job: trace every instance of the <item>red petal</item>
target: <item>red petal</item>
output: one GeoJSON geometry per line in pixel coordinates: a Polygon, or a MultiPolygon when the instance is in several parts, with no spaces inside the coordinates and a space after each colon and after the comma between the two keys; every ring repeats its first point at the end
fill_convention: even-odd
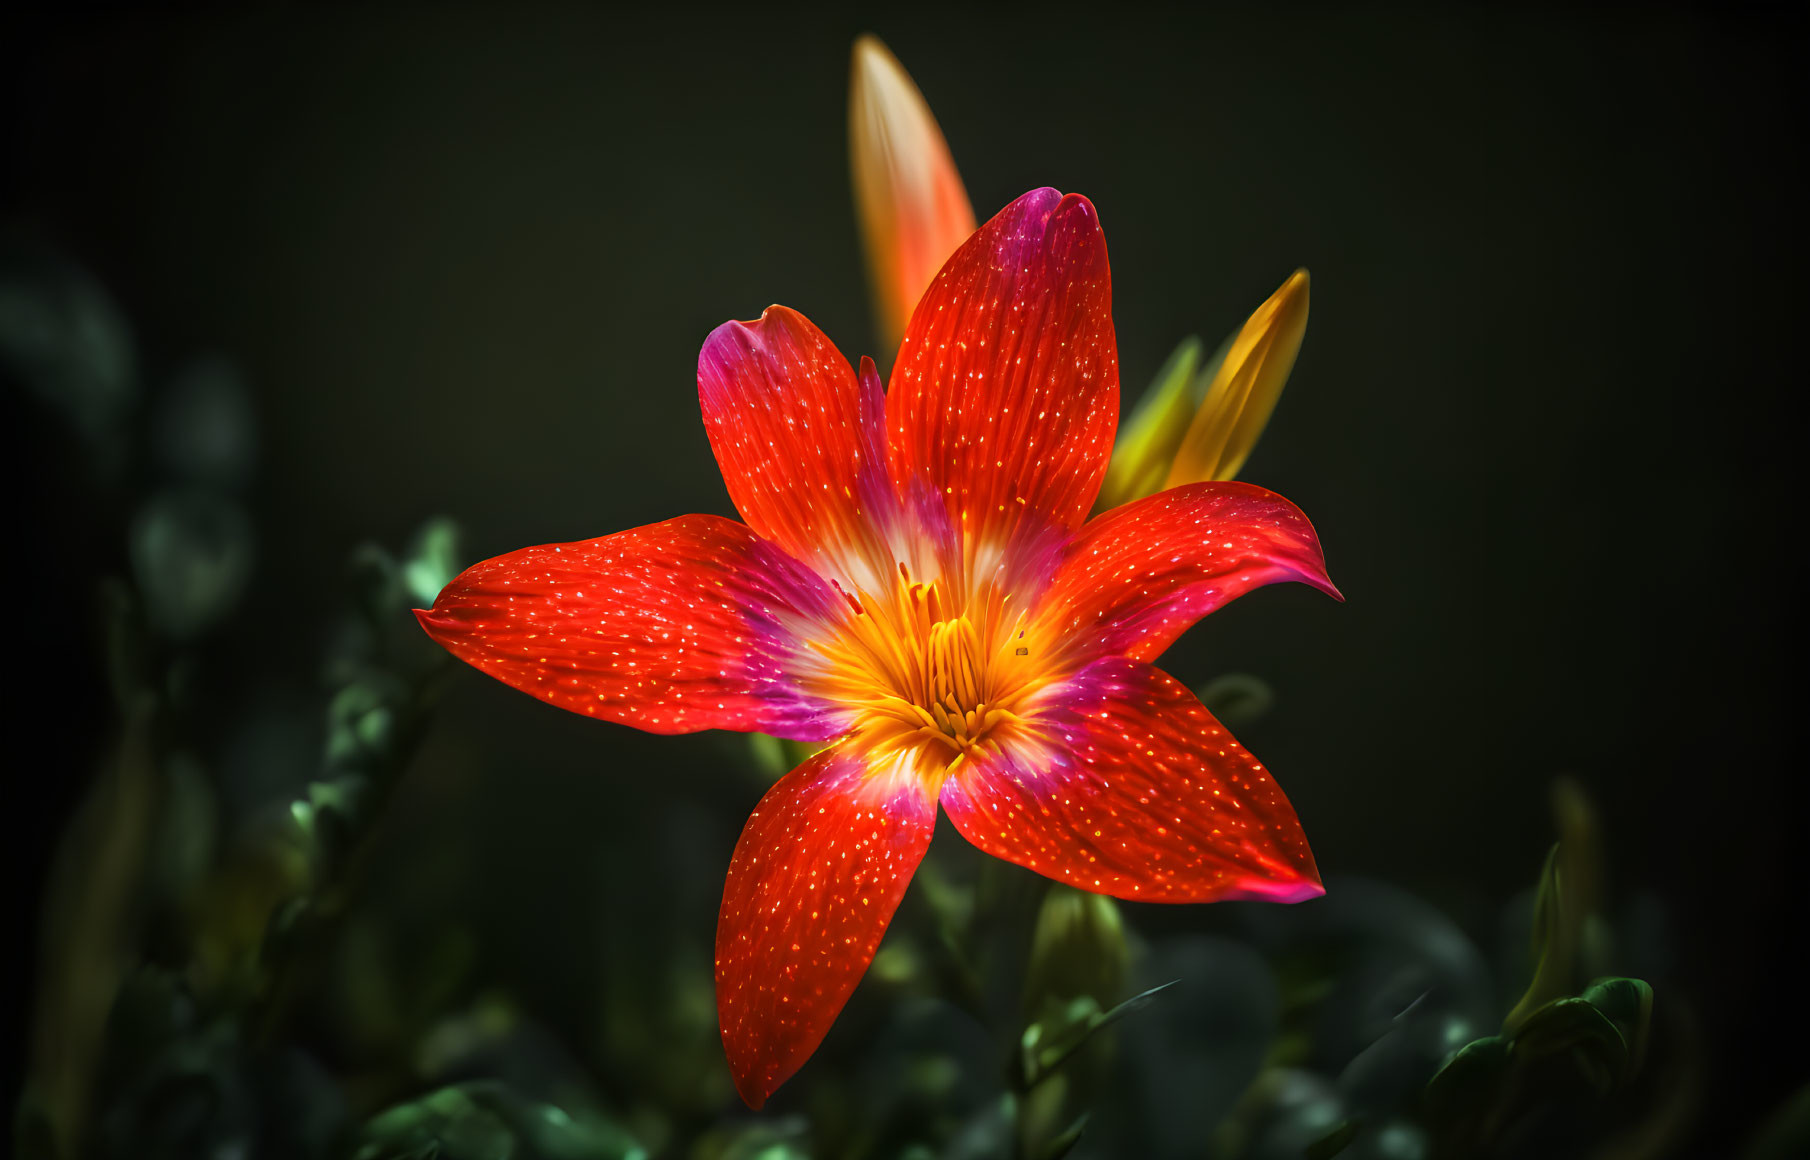
{"type": "Polygon", "coordinates": [[[884,395],[876,375],[857,377],[833,343],[801,313],[773,305],[755,323],[728,322],[714,330],[700,351],[698,373],[700,405],[711,444],[733,503],[756,532],[827,576],[865,581],[876,571],[890,583],[893,560],[879,545],[895,504],[884,461],[884,395]]]}
{"type": "Polygon", "coordinates": [[[837,747],[817,753],[774,785],[761,800],[740,837],[727,877],[716,942],[717,1000],[722,1037],[737,1089],[751,1107],[758,1108],[814,1052],[865,971],[929,843],[935,825],[935,805],[916,778],[871,769],[860,756],[837,747]]]}
{"type": "Polygon", "coordinates": [[[711,515],[690,515],[588,541],[531,547],[473,565],[445,587],[430,611],[416,611],[426,632],[455,656],[505,683],[564,709],[660,733],[681,733],[713,728],[763,731],[798,740],[829,740],[846,727],[834,708],[802,693],[796,675],[809,669],[816,655],[801,646],[798,633],[833,615],[837,598],[817,576],[734,521],[711,515]]]}
{"type": "Polygon", "coordinates": [[[1060,648],[1082,658],[1119,654],[1152,661],[1201,617],[1255,588],[1283,580],[1300,580],[1342,600],[1328,577],[1318,539],[1306,517],[1291,502],[1261,488],[1237,482],[1206,482],[1175,488],[1120,507],[1089,522],[1069,550],[1037,612],[1038,631],[1063,642],[1060,648]]]}
{"type": "Polygon", "coordinates": [[[1140,901],[1201,902],[1240,898],[1292,902],[1323,894],[1314,861],[1293,809],[1266,771],[1180,683],[1148,664],[1114,656],[1099,660],[1054,690],[1030,724],[1043,738],[996,751],[945,781],[940,802],[958,829],[981,850],[1083,889],[1140,901]]]}
{"type": "Polygon", "coordinates": [[[892,475],[904,494],[928,493],[941,497],[971,543],[977,536],[1004,543],[1028,514],[1039,524],[1079,527],[1103,482],[1117,424],[1118,378],[1107,252],[1095,210],[1085,198],[1044,188],[1024,195],[983,226],[949,259],[914,311],[891,380],[887,408],[892,475]]]}

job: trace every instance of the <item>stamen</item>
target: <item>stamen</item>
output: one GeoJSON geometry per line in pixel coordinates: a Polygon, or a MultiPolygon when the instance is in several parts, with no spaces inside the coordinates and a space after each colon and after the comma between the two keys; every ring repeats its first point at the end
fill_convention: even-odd
{"type": "Polygon", "coordinates": [[[940,782],[965,762],[997,750],[1003,737],[1029,731],[1018,707],[1031,689],[1051,677],[1034,668],[1023,645],[1026,617],[990,578],[971,586],[945,578],[914,580],[908,565],[900,561],[892,594],[850,593],[837,586],[856,612],[835,638],[815,645],[826,663],[827,696],[856,708],[855,730],[877,756],[904,755],[914,761],[922,777],[940,782]]]}

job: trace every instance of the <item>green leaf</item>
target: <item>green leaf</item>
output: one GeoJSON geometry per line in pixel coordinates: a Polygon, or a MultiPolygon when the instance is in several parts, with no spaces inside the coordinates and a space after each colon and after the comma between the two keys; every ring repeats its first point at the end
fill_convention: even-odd
{"type": "Polygon", "coordinates": [[[401,680],[387,673],[370,672],[339,691],[329,704],[326,762],[332,768],[356,768],[367,763],[381,761],[389,756],[396,740],[398,707],[407,703],[410,691],[401,680]]]}
{"type": "Polygon", "coordinates": [[[1604,977],[1592,981],[1580,995],[1619,1025],[1643,1025],[1650,1019],[1653,1000],[1653,990],[1644,980],[1622,977],[1604,977]]]}
{"type": "Polygon", "coordinates": [[[1628,1067],[1631,1074],[1641,1066],[1648,1041],[1654,996],[1652,988],[1644,980],[1622,977],[1606,977],[1595,980],[1584,990],[1582,997],[1615,1023],[1626,1041],[1628,1049],[1628,1067]]]}
{"type": "Polygon", "coordinates": [[[1743,1160],[1800,1160],[1810,1153],[1810,1083],[1799,1088],[1762,1121],[1749,1138],[1749,1144],[1743,1154],[1743,1160]]]}
{"type": "Polygon", "coordinates": [[[115,429],[130,410],[137,388],[136,359],[129,325],[104,287],[84,269],[43,248],[9,242],[0,254],[0,368],[15,374],[21,384],[64,412],[72,425],[86,437],[99,441],[115,429]]]}
{"type": "Polygon", "coordinates": [[[1153,493],[1161,488],[1198,404],[1196,383],[1204,384],[1197,372],[1204,347],[1198,337],[1191,336],[1180,342],[1141,397],[1136,407],[1120,427],[1097,508],[1107,509],[1153,493]]]}
{"type": "MultiPolygon", "coordinates": [[[[810,1160],[807,1125],[793,1119],[783,1119],[775,1123],[754,1125],[721,1142],[715,1154],[718,1160],[810,1160]]],[[[707,1147],[695,1150],[694,1154],[709,1155],[712,1151],[707,1147]]]]}
{"type": "Polygon", "coordinates": [[[824,746],[820,744],[788,740],[761,733],[748,734],[749,754],[755,767],[767,780],[775,780],[795,768],[824,746]]]}
{"type": "Polygon", "coordinates": [[[1275,700],[1275,694],[1269,685],[1261,679],[1250,674],[1232,673],[1218,677],[1199,690],[1197,694],[1203,705],[1223,724],[1235,728],[1248,724],[1258,719],[1271,708],[1275,700]]]}
{"type": "Polygon", "coordinates": [[[254,532],[250,520],[238,504],[206,489],[193,488],[159,492],[134,515],[129,534],[129,552],[134,580],[142,596],[148,620],[166,637],[181,641],[193,639],[219,622],[235,608],[251,575],[254,558],[254,532]]]}
{"type": "Polygon", "coordinates": [[[367,1122],[354,1160],[401,1160],[429,1155],[443,1160],[491,1160],[497,1156],[520,1160],[646,1160],[647,1152],[633,1138],[598,1113],[587,1111],[574,1113],[556,1105],[524,1098],[497,1081],[473,1081],[443,1088],[412,1102],[387,1110],[367,1122]]]}
{"type": "Polygon", "coordinates": [[[1057,1019],[1030,1024],[1021,1039],[1022,1063],[1026,1089],[1035,1086],[1063,1065],[1098,1031],[1151,1004],[1159,994],[1181,981],[1173,980],[1141,993],[1102,1013],[1090,995],[1074,998],[1057,1019]]]}
{"type": "Polygon", "coordinates": [[[423,1156],[457,1160],[486,1160],[517,1155],[516,1137],[502,1117],[477,1103],[462,1087],[448,1087],[435,1092],[418,1101],[393,1108],[373,1118],[366,1126],[355,1160],[398,1160],[423,1156]]]}
{"type": "Polygon", "coordinates": [[[250,478],[256,454],[256,417],[249,392],[238,369],[227,359],[212,354],[198,357],[179,370],[156,399],[151,434],[153,448],[162,473],[191,482],[230,490],[240,488],[250,478]]]}
{"type": "Polygon", "coordinates": [[[1600,840],[1594,810],[1581,788],[1567,779],[1558,779],[1552,786],[1552,804],[1561,839],[1551,848],[1539,884],[1531,933],[1531,947],[1535,970],[1527,990],[1503,1021],[1503,1033],[1514,1034],[1536,1010],[1556,999],[1574,994],[1579,981],[1579,967],[1602,955],[1598,915],[1601,872],[1600,840]]]}
{"type": "Polygon", "coordinates": [[[1078,1143],[1091,1116],[1091,1112],[1084,1112],[1060,1133],[1048,1140],[1039,1152],[1040,1160],[1061,1160],[1071,1152],[1078,1143]]]}
{"type": "Polygon", "coordinates": [[[1360,1121],[1349,1119],[1342,1122],[1323,1137],[1308,1146],[1304,1153],[1304,1160],[1330,1160],[1350,1146],[1357,1136],[1361,1126],[1360,1121]]]}
{"type": "Polygon", "coordinates": [[[1479,1122],[1485,1112],[1496,1101],[1501,1080],[1507,1074],[1510,1064],[1510,1040],[1498,1035],[1476,1040],[1459,1049],[1428,1082],[1424,1101],[1434,1123],[1479,1122]]]}
{"type": "Polygon", "coordinates": [[[407,561],[402,568],[402,578],[407,596],[423,608],[431,607],[440,592],[460,571],[459,530],[455,521],[445,517],[437,517],[426,522],[418,532],[407,561]]]}
{"type": "Polygon", "coordinates": [[[1514,1038],[1511,1055],[1517,1067],[1569,1070],[1571,1081],[1588,1087],[1599,1099],[1620,1086],[1629,1073],[1629,1054],[1626,1041],[1614,1022],[1584,998],[1566,998],[1549,1003],[1529,1017],[1514,1038]]]}

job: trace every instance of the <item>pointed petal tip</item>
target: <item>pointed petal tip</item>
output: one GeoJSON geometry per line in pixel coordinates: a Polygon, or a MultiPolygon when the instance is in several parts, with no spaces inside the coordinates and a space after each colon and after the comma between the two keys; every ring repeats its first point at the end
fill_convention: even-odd
{"type": "Polygon", "coordinates": [[[1297,853],[1300,860],[1278,873],[1273,865],[1264,876],[1251,876],[1241,882],[1232,897],[1244,900],[1278,904],[1295,904],[1322,897],[1326,892],[1311,850],[1304,846],[1297,853]]]}
{"type": "Polygon", "coordinates": [[[754,1111],[760,1111],[775,1089],[763,1083],[755,1076],[741,1074],[732,1070],[732,1077],[738,1095],[747,1107],[754,1111]]]}
{"type": "Polygon", "coordinates": [[[459,623],[456,617],[437,608],[427,609],[415,609],[411,610],[420,626],[429,638],[442,647],[452,649],[458,635],[457,630],[459,623]]]}
{"type": "Polygon", "coordinates": [[[1277,885],[1262,894],[1262,900],[1275,903],[1289,904],[1309,901],[1324,896],[1326,892],[1316,872],[1311,879],[1305,879],[1285,885],[1277,885]]]}
{"type": "Polygon", "coordinates": [[[1106,474],[1118,415],[1119,382],[1106,245],[1091,201],[1043,186],[1020,195],[969,237],[941,268],[912,311],[888,387],[889,444],[895,483],[944,495],[958,524],[972,516],[967,535],[1007,537],[1021,518],[1075,528],[1084,520],[1106,474]],[[964,458],[958,448],[1001,446],[1002,455],[964,458]],[[989,343],[991,334],[1023,333],[1021,343],[989,343]]]}
{"type": "Polygon", "coordinates": [[[1303,581],[1337,601],[1341,603],[1346,602],[1346,598],[1322,569],[1318,574],[1304,572],[1301,577],[1303,581]]]}
{"type": "MultiPolygon", "coordinates": [[[[1310,276],[1305,267],[1296,269],[1252,315],[1238,337],[1254,339],[1267,332],[1281,339],[1285,348],[1298,348],[1300,333],[1305,330],[1310,306],[1310,276]]],[[[1291,349],[1284,357],[1286,364],[1278,367],[1281,381],[1272,388],[1278,395],[1295,359],[1291,349]]]]}
{"type": "Polygon", "coordinates": [[[865,70],[888,66],[898,67],[897,59],[883,41],[876,35],[870,32],[863,32],[854,39],[851,51],[852,68],[858,74],[865,70]]]}
{"type": "Polygon", "coordinates": [[[523,693],[570,712],[662,734],[724,729],[826,740],[847,728],[823,715],[828,705],[811,697],[787,674],[801,640],[793,627],[832,607],[833,594],[813,573],[736,521],[713,515],[684,516],[586,541],[537,545],[473,564],[443,589],[431,608],[412,610],[426,634],[455,658],[523,693]],[[683,601],[685,618],[670,614],[683,601]]]}
{"type": "Polygon", "coordinates": [[[1298,268],[1255,310],[1227,344],[1195,416],[1178,447],[1164,486],[1173,487],[1200,480],[1229,480],[1236,477],[1265,428],[1295,364],[1308,321],[1310,277],[1306,268],[1298,268]]]}
{"type": "Polygon", "coordinates": [[[865,755],[839,744],[816,753],[772,786],[749,818],[730,861],[717,928],[715,970],[717,1015],[725,1053],[739,1096],[755,1110],[808,1062],[863,976],[928,845],[936,823],[936,802],[914,778],[902,779],[871,767],[865,755]]]}
{"type": "Polygon", "coordinates": [[[1303,267],[1295,270],[1273,296],[1279,315],[1284,313],[1306,315],[1309,305],[1311,279],[1307,269],[1303,267]]]}
{"type": "MultiPolygon", "coordinates": [[[[1292,569],[1294,578],[1341,603],[1346,602],[1346,597],[1331,579],[1325,563],[1323,551],[1317,535],[1308,523],[1307,558],[1298,561],[1292,569]]],[[[1297,506],[1289,505],[1305,524],[1307,519],[1297,506]]]]}
{"type": "Polygon", "coordinates": [[[952,824],[974,845],[992,855],[1085,890],[1133,901],[1185,904],[1225,901],[1300,902],[1324,893],[1313,855],[1294,810],[1268,772],[1172,676],[1127,657],[1104,657],[1089,665],[1052,695],[1043,725],[1052,735],[1064,735],[1067,752],[1033,747],[989,754],[944,784],[939,801],[952,824]]]}

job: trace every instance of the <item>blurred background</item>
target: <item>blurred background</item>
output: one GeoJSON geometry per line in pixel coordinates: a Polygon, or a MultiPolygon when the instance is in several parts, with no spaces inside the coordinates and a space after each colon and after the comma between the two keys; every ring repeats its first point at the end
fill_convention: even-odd
{"type": "Polygon", "coordinates": [[[1121,909],[1131,946],[1121,993],[1181,977],[1195,997],[1126,1017],[1066,1091],[1100,1109],[1075,1155],[1263,1154],[1290,1108],[1315,1110],[1306,1144],[1359,1123],[1372,1154],[1405,1098],[1364,1105],[1357,1029],[1280,1049],[1305,943],[1345,939],[1320,965],[1359,1009],[1462,995],[1478,1037],[1527,988],[1534,889],[1565,820],[1587,816],[1613,946],[1602,971],[1652,985],[1653,1052],[1589,1117],[1602,1155],[1737,1154],[1802,1087],[1804,1026],[1786,943],[1804,920],[1793,860],[1806,819],[1787,744],[1787,653],[1799,604],[1784,566],[1796,519],[1789,428],[1777,407],[1800,362],[1800,29],[1781,9],[621,12],[596,6],[108,8],[15,11],[0,19],[0,326],[13,560],[7,817],[18,980],[5,995],[9,1093],[53,1071],[101,1075],[81,1116],[99,1155],[186,1151],[222,1116],[262,1143],[245,1155],[458,1155],[369,1118],[445,1086],[503,1076],[515,1098],[586,1107],[609,1155],[990,1155],[988,1104],[1021,1031],[960,1014],[939,982],[937,932],[1036,886],[938,844],[949,905],[908,902],[896,944],[819,1054],[756,1118],[736,1103],[714,1038],[709,951],[727,857],[769,774],[743,737],[659,738],[569,717],[419,650],[405,609],[445,570],[531,543],[582,539],[686,512],[731,512],[696,412],[695,357],[724,319],[801,309],[854,357],[876,351],[848,182],[847,57],[855,34],[878,32],[912,72],[942,124],[980,217],[1043,184],[1083,193],[1099,207],[1113,262],[1116,325],[1127,406],[1189,333],[1211,344],[1300,265],[1313,271],[1313,318],[1288,392],[1242,478],[1279,490],[1313,518],[1346,604],[1294,585],[1252,594],[1195,629],[1163,664],[1196,688],[1233,673],[1260,677],[1266,707],[1246,703],[1240,738],[1272,768],[1299,812],[1331,892],[1299,915],[1253,905],[1121,909]],[[137,989],[207,1097],[184,1103],[138,1075],[118,1046],[123,1007],[69,998],[80,972],[56,966],[72,945],[137,989]],[[244,989],[254,1013],[221,1064],[193,1031],[244,989]],[[88,1063],[57,1062],[58,1010],[109,1025],[88,1063]],[[298,925],[303,966],[266,978],[295,897],[332,917],[298,925]],[[323,1125],[317,1151],[272,1144],[295,1121],[323,1125]],[[347,839],[316,832],[328,815],[354,819],[347,839]]]}

